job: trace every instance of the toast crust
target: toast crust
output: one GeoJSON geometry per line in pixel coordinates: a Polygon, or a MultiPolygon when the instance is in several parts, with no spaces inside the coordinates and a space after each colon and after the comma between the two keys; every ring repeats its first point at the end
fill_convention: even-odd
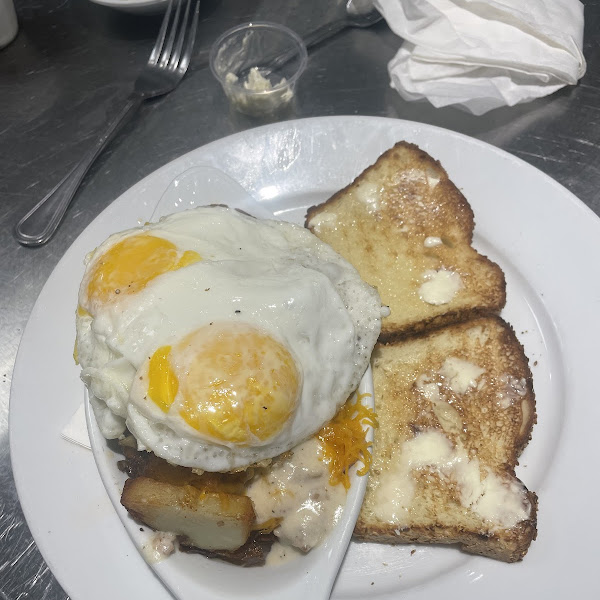
{"type": "Polygon", "coordinates": [[[394,544],[432,544],[459,545],[462,551],[511,563],[521,561],[528,551],[530,543],[537,538],[537,495],[533,492],[527,491],[528,499],[531,506],[531,515],[529,519],[521,522],[511,530],[495,533],[488,531],[479,532],[466,530],[458,526],[453,526],[432,524],[427,526],[411,526],[407,528],[390,531],[389,527],[379,525],[366,526],[364,522],[360,523],[355,530],[354,535],[355,541],[375,543],[394,544]]]}

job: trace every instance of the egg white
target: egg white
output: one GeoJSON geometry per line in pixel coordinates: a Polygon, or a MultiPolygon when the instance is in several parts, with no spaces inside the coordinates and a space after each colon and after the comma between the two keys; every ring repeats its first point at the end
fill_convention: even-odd
{"type": "MultiPolygon", "coordinates": [[[[119,437],[128,428],[136,437],[140,449],[149,449],[171,463],[211,471],[226,471],[279,455],[305,440],[330,420],[361,380],[380,330],[381,303],[376,291],[360,279],[356,269],[306,229],[286,222],[260,221],[223,207],[203,207],[169,216],[142,229],[172,242],[181,250],[196,250],[203,260],[158,276],[137,294],[120,297],[115,301],[94,307],[93,315],[77,315],[77,344],[83,379],[88,387],[93,408],[102,433],[109,438],[119,437]],[[259,445],[246,446],[206,440],[181,419],[164,413],[156,405],[143,399],[142,391],[132,384],[147,367],[148,357],[160,346],[175,343],[189,333],[214,321],[251,324],[284,344],[294,357],[302,377],[301,397],[296,412],[277,435],[259,445]]],[[[88,306],[87,287],[94,262],[120,239],[141,232],[137,229],[112,236],[89,257],[79,296],[80,306],[88,306]]]]}

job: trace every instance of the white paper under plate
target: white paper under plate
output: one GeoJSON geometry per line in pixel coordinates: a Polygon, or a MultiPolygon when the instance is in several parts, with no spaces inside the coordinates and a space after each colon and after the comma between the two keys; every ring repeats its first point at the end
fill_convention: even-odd
{"type": "MultiPolygon", "coordinates": [[[[411,600],[442,596],[448,600],[491,599],[530,595],[547,598],[592,597],[597,589],[595,574],[599,525],[593,516],[600,485],[595,477],[597,451],[591,449],[600,417],[600,404],[596,400],[597,341],[600,337],[600,280],[589,268],[600,254],[600,220],[564,188],[529,165],[493,147],[455,133],[421,124],[381,118],[333,117],[282,123],[243,132],[193,151],[153,173],[117,199],[78,238],[55,269],[39,297],[25,331],[14,371],[10,410],[11,455],[18,492],[29,526],[48,564],[73,600],[146,597],[162,600],[172,597],[140,556],[108,499],[90,452],[60,439],[59,433],[81,401],[82,385],[72,358],[75,302],[85,254],[113,231],[146,222],[165,189],[178,174],[198,165],[212,165],[226,172],[277,217],[302,223],[306,207],[327,199],[396,142],[403,139],[416,143],[440,161],[474,208],[476,221],[475,246],[499,263],[506,273],[508,302],[502,316],[512,323],[531,361],[537,400],[538,421],[517,473],[540,496],[539,535],[522,563],[509,565],[464,554],[454,548],[352,544],[334,588],[332,598],[405,598],[411,600]]],[[[237,593],[230,588],[216,597],[234,600],[237,593]]],[[[264,590],[272,590],[274,582],[265,576],[264,590]]],[[[200,580],[197,597],[208,597],[200,580]]]]}

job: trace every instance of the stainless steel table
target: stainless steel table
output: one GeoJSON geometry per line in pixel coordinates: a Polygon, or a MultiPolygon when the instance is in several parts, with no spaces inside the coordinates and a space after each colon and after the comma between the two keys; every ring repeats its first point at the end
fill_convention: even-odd
{"type": "MultiPolygon", "coordinates": [[[[42,285],[67,248],[96,215],[131,185],[177,156],[216,139],[264,123],[231,112],[218,85],[207,68],[209,46],[222,31],[240,22],[259,19],[283,22],[301,34],[336,14],[344,2],[255,0],[203,0],[195,55],[188,76],[172,94],[143,106],[137,117],[113,142],[87,176],[55,239],[39,249],[20,248],[10,233],[15,221],[52,188],[92,141],[110,107],[122,101],[149,54],[160,23],[160,16],[133,16],[81,0],[16,1],[21,31],[11,45],[0,51],[0,437],[0,598],[62,599],[66,597],[36,549],[21,512],[12,477],[8,445],[8,408],[11,373],[21,334],[42,285]]],[[[600,25],[600,3],[587,1],[585,54],[589,69],[579,85],[534,102],[476,117],[455,109],[435,109],[424,103],[406,103],[390,88],[386,66],[401,42],[383,22],[368,30],[349,30],[312,51],[290,118],[330,115],[374,115],[407,119],[441,126],[484,140],[517,155],[553,177],[600,215],[600,49],[597,30],[600,25]]]]}

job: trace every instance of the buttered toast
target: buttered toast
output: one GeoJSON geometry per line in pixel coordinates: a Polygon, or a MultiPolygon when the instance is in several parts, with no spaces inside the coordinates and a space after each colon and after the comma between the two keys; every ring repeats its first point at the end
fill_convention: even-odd
{"type": "Polygon", "coordinates": [[[401,141],[384,154],[349,185],[323,204],[310,208],[307,214],[306,226],[356,267],[363,279],[378,289],[382,302],[390,307],[390,316],[383,320],[380,340],[386,341],[488,313],[498,313],[505,304],[505,281],[501,269],[471,247],[474,224],[473,213],[468,203],[439,163],[415,145],[401,141]]]}
{"type": "Polygon", "coordinates": [[[372,358],[376,409],[379,423],[373,448],[373,461],[366,496],[354,533],[356,539],[373,542],[458,544],[466,551],[510,562],[523,558],[536,534],[537,497],[516,478],[514,468],[536,420],[532,378],[524,352],[511,327],[498,316],[506,301],[505,280],[501,268],[471,247],[474,224],[473,210],[438,161],[411,143],[399,142],[345,188],[321,205],[309,209],[305,225],[352,263],[366,281],[378,288],[383,303],[390,306],[390,316],[383,319],[381,336],[372,358]]]}
{"type": "Polygon", "coordinates": [[[516,478],[514,470],[519,455],[529,439],[536,416],[531,374],[522,348],[510,326],[498,317],[485,317],[450,326],[407,340],[377,345],[372,362],[379,428],[375,437],[372,466],[366,494],[354,535],[358,540],[391,543],[420,542],[458,544],[466,551],[510,562],[522,559],[536,535],[537,498],[516,478]]]}

